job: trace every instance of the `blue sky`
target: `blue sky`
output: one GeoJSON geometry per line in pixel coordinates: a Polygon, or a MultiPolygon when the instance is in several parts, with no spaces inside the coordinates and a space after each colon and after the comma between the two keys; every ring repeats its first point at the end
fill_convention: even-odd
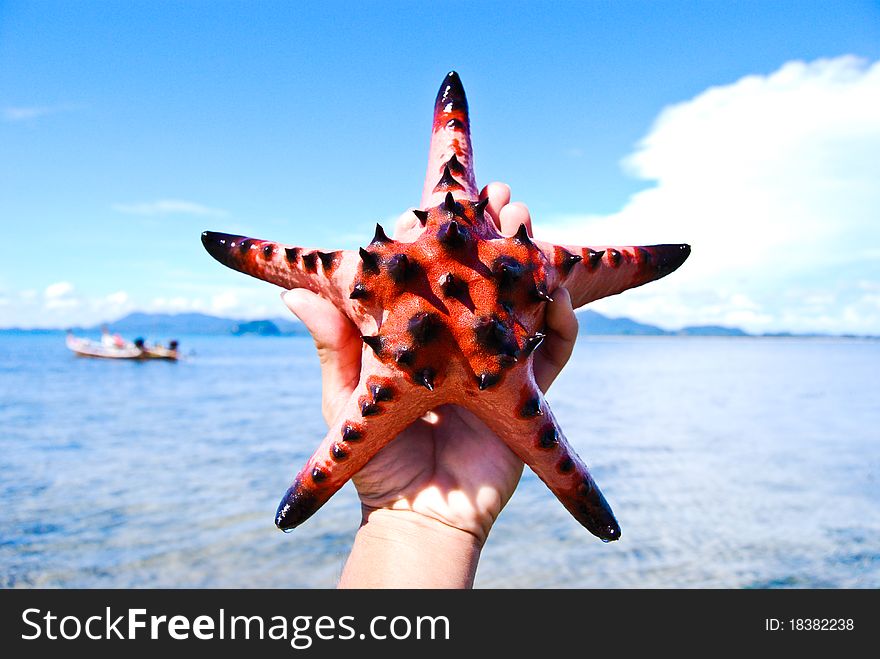
{"type": "Polygon", "coordinates": [[[353,247],[368,239],[376,219],[387,223],[420,198],[434,95],[448,69],[460,72],[470,99],[478,183],[505,180],[532,211],[538,236],[573,242],[692,242],[695,254],[684,269],[660,283],[597,304],[595,309],[672,327],[703,322],[738,324],[749,329],[880,333],[880,96],[880,5],[875,2],[703,2],[459,3],[453,11],[431,3],[205,3],[0,2],[0,220],[9,239],[0,267],[0,326],[61,326],[111,319],[131,310],[196,310],[238,316],[277,316],[286,313],[273,287],[224,269],[204,253],[198,235],[206,227],[314,247],[353,247]]]}

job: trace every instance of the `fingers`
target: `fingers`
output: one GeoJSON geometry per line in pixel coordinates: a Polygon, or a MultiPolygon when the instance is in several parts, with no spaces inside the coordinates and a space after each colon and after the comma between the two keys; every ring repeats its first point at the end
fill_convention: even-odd
{"type": "Polygon", "coordinates": [[[489,198],[487,210],[498,228],[500,229],[499,219],[502,208],[510,202],[511,194],[510,187],[503,183],[493,182],[483,188],[480,195],[480,199],[489,198]]]}
{"type": "Polygon", "coordinates": [[[520,202],[510,202],[511,196],[510,187],[502,183],[494,182],[483,188],[480,197],[490,199],[487,209],[496,226],[503,235],[510,236],[514,235],[521,224],[525,224],[529,235],[532,235],[531,219],[527,206],[520,202]]]}
{"type": "Polygon", "coordinates": [[[567,362],[571,355],[578,335],[578,321],[573,309],[569,292],[564,288],[558,288],[552,294],[553,302],[547,304],[545,321],[547,330],[547,336],[535,354],[534,367],[535,379],[542,391],[546,392],[559,373],[567,362]]]}
{"type": "Polygon", "coordinates": [[[294,289],[282,293],[282,298],[289,310],[303,322],[315,341],[316,348],[320,351],[329,352],[338,351],[344,348],[347,343],[348,335],[357,332],[350,322],[331,302],[307,289],[294,289]]]}
{"type": "Polygon", "coordinates": [[[406,235],[412,231],[421,228],[421,223],[417,217],[413,212],[413,209],[409,209],[401,214],[396,221],[392,236],[395,239],[399,239],[406,235]]]}
{"type": "Polygon", "coordinates": [[[525,225],[528,233],[531,237],[532,233],[531,219],[529,211],[526,205],[520,202],[514,202],[502,207],[500,215],[500,225],[501,233],[506,236],[511,236],[515,234],[521,225],[525,225]]]}
{"type": "Polygon", "coordinates": [[[306,289],[296,289],[283,292],[282,299],[292,313],[302,321],[312,336],[321,363],[322,377],[323,410],[325,419],[329,424],[334,420],[338,411],[348,398],[359,380],[362,344],[356,327],[330,302],[306,289]]]}

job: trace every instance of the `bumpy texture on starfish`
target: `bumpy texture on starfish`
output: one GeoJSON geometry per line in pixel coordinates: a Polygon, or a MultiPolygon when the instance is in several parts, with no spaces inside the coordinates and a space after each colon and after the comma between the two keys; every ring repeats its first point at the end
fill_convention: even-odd
{"type": "Polygon", "coordinates": [[[395,436],[431,409],[449,403],[464,406],[488,425],[545,483],[580,523],[604,541],[617,540],[621,532],[612,512],[581,459],[570,447],[533,378],[532,354],[543,339],[544,306],[557,286],[569,290],[574,308],[662,277],[677,269],[691,252],[688,245],[659,245],[640,247],[585,247],[561,246],[534,240],[523,225],[513,237],[503,237],[485,212],[487,199],[480,200],[474,176],[467,101],[458,75],[453,71],[446,76],[436,100],[427,174],[421,207],[392,240],[378,224],[372,243],[358,251],[320,251],[209,231],[201,236],[207,251],[224,265],[288,289],[304,287],[332,301],[359,328],[365,343],[359,384],[320,446],[294,480],[278,508],[275,524],[287,531],[305,521],[395,436]]]}

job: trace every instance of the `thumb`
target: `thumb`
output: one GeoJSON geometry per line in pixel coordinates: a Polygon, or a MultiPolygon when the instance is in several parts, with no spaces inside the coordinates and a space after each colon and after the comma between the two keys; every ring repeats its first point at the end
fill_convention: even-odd
{"type": "Polygon", "coordinates": [[[312,337],[320,359],[322,376],[323,408],[325,419],[329,423],[335,418],[335,414],[347,400],[359,380],[362,345],[360,334],[354,324],[329,301],[306,289],[292,289],[281,294],[282,299],[290,311],[303,322],[312,337]]]}
{"type": "Polygon", "coordinates": [[[545,321],[547,330],[546,337],[543,342],[535,353],[534,370],[535,379],[542,391],[546,392],[570,358],[578,336],[578,321],[573,309],[569,292],[564,288],[558,288],[552,293],[553,302],[547,303],[545,321]]]}

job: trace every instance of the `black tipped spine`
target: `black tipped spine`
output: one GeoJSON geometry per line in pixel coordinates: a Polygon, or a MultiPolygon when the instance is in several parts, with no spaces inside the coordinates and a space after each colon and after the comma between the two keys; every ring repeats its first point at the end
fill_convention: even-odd
{"type": "Polygon", "coordinates": [[[373,349],[374,353],[378,356],[382,353],[383,345],[382,337],[378,335],[372,336],[365,335],[361,337],[364,343],[373,349]]]}
{"type": "Polygon", "coordinates": [[[434,338],[436,331],[436,325],[435,320],[432,315],[426,312],[419,312],[412,317],[408,322],[407,329],[413,340],[418,345],[424,345],[434,338]]]}
{"type": "Polygon", "coordinates": [[[369,388],[372,399],[374,403],[386,402],[393,399],[393,390],[389,387],[378,385],[373,385],[369,388]]]}
{"type": "Polygon", "coordinates": [[[412,268],[408,258],[405,254],[396,254],[387,263],[387,269],[390,276],[396,283],[400,283],[404,282],[410,273],[412,268]]]}
{"type": "Polygon", "coordinates": [[[496,384],[500,381],[500,375],[488,372],[484,372],[479,375],[477,379],[478,387],[481,391],[486,389],[496,384]]]}
{"type": "Polygon", "coordinates": [[[420,384],[430,391],[434,391],[434,383],[435,373],[433,369],[428,368],[423,370],[419,373],[419,377],[418,379],[420,384]]]}
{"type": "Polygon", "coordinates": [[[543,449],[551,449],[556,447],[559,444],[557,428],[552,423],[545,426],[539,434],[538,445],[543,449]]]}
{"type": "Polygon", "coordinates": [[[536,332],[535,334],[526,338],[523,350],[523,355],[527,356],[533,353],[540,345],[543,341],[546,335],[540,332],[536,332]]]}
{"type": "Polygon", "coordinates": [[[457,278],[452,273],[448,273],[441,279],[440,286],[445,297],[455,297],[463,293],[467,286],[465,282],[457,278]]]}
{"type": "Polygon", "coordinates": [[[457,221],[452,220],[440,228],[437,234],[438,239],[443,246],[449,249],[456,249],[460,248],[466,244],[468,240],[468,235],[465,229],[462,228],[457,221]]]}
{"type": "Polygon", "coordinates": [[[458,206],[451,192],[447,192],[444,201],[444,206],[446,210],[454,214],[458,211],[458,206]]]}
{"type": "Polygon", "coordinates": [[[476,323],[475,330],[475,334],[478,342],[483,346],[490,350],[495,354],[499,354],[514,357],[518,351],[515,337],[509,327],[504,323],[496,318],[483,318],[476,323]]]}
{"type": "Polygon", "coordinates": [[[366,298],[369,294],[364,284],[360,282],[356,282],[349,296],[349,298],[354,300],[366,298]]]}
{"type": "Polygon", "coordinates": [[[395,356],[395,362],[402,366],[408,366],[412,364],[415,358],[415,352],[410,349],[401,349],[395,356]]]}
{"type": "Polygon", "coordinates": [[[370,244],[386,244],[392,242],[385,232],[381,225],[377,223],[375,233],[373,238],[370,244]]]}
{"type": "Polygon", "coordinates": [[[302,255],[302,259],[304,268],[307,272],[315,273],[317,270],[317,252],[310,252],[302,255]]]}
{"type": "Polygon", "coordinates": [[[442,191],[444,190],[463,189],[463,185],[457,180],[453,176],[448,164],[444,166],[443,174],[434,189],[434,192],[442,191]]]}
{"type": "Polygon", "coordinates": [[[541,282],[536,285],[533,294],[536,299],[540,301],[549,302],[553,302],[553,298],[548,294],[546,283],[541,282]]]}
{"type": "Polygon", "coordinates": [[[373,416],[381,412],[381,408],[379,405],[369,401],[364,401],[361,405],[360,410],[363,417],[373,416]]]}
{"type": "Polygon", "coordinates": [[[520,416],[527,418],[531,418],[543,415],[543,411],[541,408],[541,402],[540,397],[536,396],[528,399],[522,406],[520,410],[520,416]]]}
{"type": "Polygon", "coordinates": [[[330,252],[330,253],[318,251],[317,254],[320,261],[325,272],[326,271],[331,271],[334,267],[337,256],[335,252],[330,252]]]}
{"type": "Polygon", "coordinates": [[[562,257],[560,265],[562,271],[564,275],[568,275],[576,264],[582,260],[582,256],[574,254],[563,249],[562,257]]]}
{"type": "Polygon", "coordinates": [[[456,154],[454,152],[448,161],[446,166],[448,170],[457,175],[465,175],[465,168],[458,159],[456,154]]]}
{"type": "Polygon", "coordinates": [[[495,260],[492,270],[498,283],[501,288],[507,288],[511,286],[522,277],[524,270],[523,266],[519,262],[512,258],[502,256],[495,260]]]}
{"type": "Polygon", "coordinates": [[[523,245],[529,247],[533,245],[531,238],[528,233],[527,229],[524,223],[521,223],[516,233],[513,238],[518,242],[523,245]]]}
{"type": "Polygon", "coordinates": [[[502,368],[507,368],[511,367],[518,362],[518,360],[515,354],[506,353],[499,355],[498,359],[502,368]]]}
{"type": "Polygon", "coordinates": [[[364,272],[367,273],[375,274],[379,272],[378,258],[376,255],[363,248],[359,248],[359,254],[362,261],[362,267],[364,272]]]}
{"type": "Polygon", "coordinates": [[[342,440],[346,442],[355,442],[363,438],[362,432],[355,427],[349,423],[348,423],[343,426],[341,433],[342,440]]]}

